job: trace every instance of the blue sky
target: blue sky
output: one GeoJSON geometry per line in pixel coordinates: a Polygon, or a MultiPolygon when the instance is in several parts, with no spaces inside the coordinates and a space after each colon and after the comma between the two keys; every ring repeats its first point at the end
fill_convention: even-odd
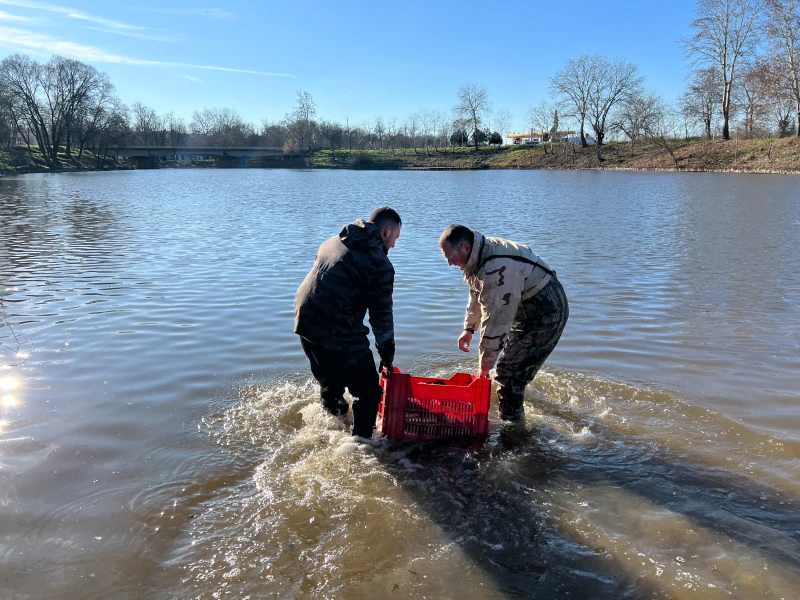
{"type": "Polygon", "coordinates": [[[228,106],[257,125],[263,119],[279,119],[292,108],[298,89],[312,93],[320,117],[358,124],[377,115],[400,120],[421,109],[452,109],[458,86],[471,81],[486,85],[494,108],[508,108],[513,115],[514,129],[521,130],[528,107],[548,98],[548,80],[568,59],[587,52],[625,58],[638,66],[648,87],[672,100],[682,92],[688,67],[677,40],[688,32],[695,0],[674,0],[670,3],[624,0],[552,2],[421,1],[387,2],[248,1],[217,3],[137,0],[133,2],[41,2],[29,0],[0,0],[0,58],[20,51],[45,61],[53,52],[82,60],[109,74],[123,102],[139,101],[163,113],[171,110],[188,120],[195,108],[228,106]]]}

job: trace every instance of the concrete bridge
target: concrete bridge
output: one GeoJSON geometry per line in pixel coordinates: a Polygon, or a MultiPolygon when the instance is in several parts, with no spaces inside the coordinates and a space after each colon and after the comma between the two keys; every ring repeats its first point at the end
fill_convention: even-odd
{"type": "Polygon", "coordinates": [[[248,166],[250,159],[254,157],[267,157],[273,160],[282,160],[303,157],[306,153],[300,150],[292,153],[285,153],[282,148],[268,147],[223,147],[201,146],[149,146],[147,147],[118,147],[113,150],[118,158],[126,158],[133,167],[139,169],[148,169],[159,168],[160,160],[195,160],[215,157],[218,168],[235,168],[248,166]]]}

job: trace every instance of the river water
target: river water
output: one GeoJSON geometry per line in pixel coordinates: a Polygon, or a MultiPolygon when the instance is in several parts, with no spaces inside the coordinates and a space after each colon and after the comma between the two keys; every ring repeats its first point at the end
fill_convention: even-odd
{"type": "Polygon", "coordinates": [[[257,170],[253,169],[56,174],[0,179],[0,597],[5,599],[250,598],[798,598],[800,577],[800,178],[787,176],[586,172],[386,172],[257,170]],[[306,361],[293,330],[293,293],[311,266],[318,243],[384,203],[394,206],[405,219],[401,237],[390,256],[395,266],[396,365],[407,372],[440,376],[475,368],[476,357],[456,350],[468,288],[437,251],[438,234],[452,221],[529,244],[557,270],[570,299],[570,320],[558,347],[527,392],[525,427],[503,426],[493,405],[488,441],[355,446],[344,425],[320,412],[306,361]]]}

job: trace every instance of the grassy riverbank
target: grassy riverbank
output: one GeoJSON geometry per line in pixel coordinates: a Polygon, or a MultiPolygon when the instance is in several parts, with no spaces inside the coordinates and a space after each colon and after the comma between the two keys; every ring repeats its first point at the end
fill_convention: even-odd
{"type": "MultiPolygon", "coordinates": [[[[800,173],[800,138],[725,140],[693,140],[677,142],[669,147],[674,157],[663,147],[648,141],[610,143],[603,146],[600,160],[595,147],[566,145],[482,147],[477,151],[473,148],[435,149],[335,150],[318,150],[303,158],[289,160],[253,159],[249,165],[253,168],[310,168],[451,170],[456,169],[561,169],[570,170],[605,169],[775,173],[800,173]]],[[[24,147],[0,149],[0,175],[50,171],[38,150],[24,147]]],[[[101,161],[90,152],[84,152],[80,160],[74,150],[70,157],[60,153],[61,171],[98,170],[101,161]]],[[[214,168],[217,162],[212,158],[198,161],[162,161],[161,168],[214,168]]],[[[102,170],[127,168],[123,162],[108,157],[102,170]]]]}
{"type": "Polygon", "coordinates": [[[610,143],[602,147],[602,160],[598,159],[596,147],[582,148],[578,146],[506,146],[498,148],[482,148],[476,152],[474,148],[398,150],[336,151],[335,156],[330,150],[318,151],[305,159],[305,166],[315,168],[399,169],[609,169],[766,172],[777,173],[800,173],[800,138],[730,140],[694,140],[677,142],[670,148],[675,156],[675,161],[666,149],[651,142],[640,141],[634,144],[628,142],[610,143]]]}
{"type": "Polygon", "coordinates": [[[103,161],[102,157],[97,157],[92,153],[85,150],[79,160],[77,150],[74,149],[68,157],[63,150],[59,154],[60,168],[50,170],[37,147],[29,149],[23,145],[15,147],[0,149],[0,175],[49,172],[53,171],[114,170],[125,167],[115,159],[110,157],[103,161]]]}

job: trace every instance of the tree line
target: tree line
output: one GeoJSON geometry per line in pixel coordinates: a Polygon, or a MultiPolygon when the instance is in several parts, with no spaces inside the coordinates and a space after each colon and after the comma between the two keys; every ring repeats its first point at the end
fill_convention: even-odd
{"type": "MultiPolygon", "coordinates": [[[[228,107],[196,109],[188,122],[171,112],[160,115],[154,109],[137,102],[127,107],[114,93],[114,87],[108,76],[90,65],[58,55],[41,63],[25,55],[17,54],[0,61],[0,145],[21,145],[36,149],[49,168],[58,168],[63,156],[82,158],[85,150],[91,151],[101,166],[113,148],[124,146],[220,146],[282,147],[286,153],[324,148],[353,150],[382,149],[434,152],[467,144],[502,144],[501,133],[491,130],[483,115],[489,104],[486,95],[470,108],[462,107],[454,117],[440,110],[422,110],[401,121],[376,116],[372,121],[351,125],[317,118],[316,102],[308,92],[299,91],[293,109],[280,120],[264,120],[258,125],[248,122],[236,111],[228,107]]],[[[463,93],[472,94],[476,86],[464,86],[463,93]]]]}
{"type": "MultiPolygon", "coordinates": [[[[573,143],[596,145],[599,158],[604,144],[610,139],[651,140],[670,151],[674,140],[697,136],[729,138],[733,135],[747,137],[800,136],[800,0],[697,0],[690,32],[681,39],[681,47],[691,66],[683,95],[672,103],[646,87],[636,65],[622,58],[611,59],[597,54],[572,58],[549,79],[549,97],[526,111],[522,125],[539,140],[564,140],[574,128],[573,143]]],[[[128,106],[117,97],[107,75],[82,62],[58,56],[42,63],[19,53],[0,61],[0,144],[36,146],[49,167],[58,167],[60,154],[81,156],[87,148],[102,162],[113,147],[128,145],[163,146],[193,145],[281,147],[287,152],[328,148],[335,154],[337,150],[383,149],[431,153],[466,145],[501,144],[513,125],[508,109],[493,110],[486,87],[475,83],[463,84],[457,91],[453,110],[424,109],[401,119],[379,116],[357,124],[320,118],[312,95],[299,90],[294,106],[281,118],[253,124],[229,107],[195,110],[188,121],[171,112],[162,115],[138,102],[128,106]]]]}

